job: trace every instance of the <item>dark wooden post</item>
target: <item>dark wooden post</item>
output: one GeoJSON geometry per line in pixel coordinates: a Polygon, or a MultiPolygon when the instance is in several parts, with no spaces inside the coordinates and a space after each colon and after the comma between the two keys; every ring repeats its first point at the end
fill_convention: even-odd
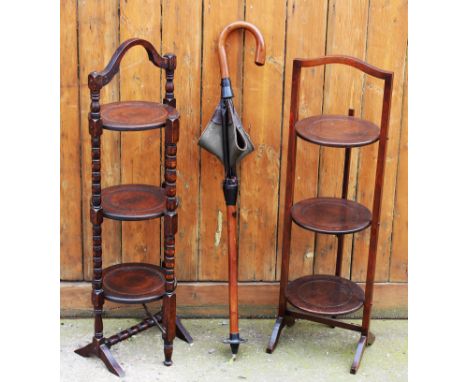
{"type": "Polygon", "coordinates": [[[166,212],[164,218],[164,260],[163,265],[165,272],[165,289],[166,291],[163,302],[163,326],[165,327],[164,340],[165,365],[169,367],[172,363],[171,359],[172,355],[173,342],[176,330],[176,294],[175,290],[176,284],[175,273],[174,269],[175,265],[175,235],[177,231],[178,216],[177,211],[176,184],[176,162],[177,146],[179,131],[179,118],[172,118],[167,120],[165,130],[165,174],[164,174],[166,194],[166,212]]]}
{"type": "Polygon", "coordinates": [[[177,64],[176,60],[176,56],[173,54],[167,54],[163,57],[167,59],[167,67],[165,70],[166,76],[165,91],[165,95],[163,101],[164,104],[167,104],[175,108],[176,106],[176,100],[174,97],[174,72],[177,64]]]}
{"type": "Polygon", "coordinates": [[[89,132],[91,136],[92,182],[91,189],[92,193],[90,211],[90,219],[92,224],[93,258],[93,275],[91,299],[93,304],[94,310],[95,328],[94,339],[101,344],[103,337],[103,328],[102,315],[104,299],[102,285],[102,242],[101,225],[103,221],[103,213],[101,203],[101,147],[102,121],[100,115],[100,91],[102,87],[101,77],[94,72],[88,76],[88,85],[90,89],[90,95],[91,99],[90,112],[88,116],[89,122],[89,132]]]}
{"type": "Polygon", "coordinates": [[[289,274],[289,267],[291,240],[292,217],[290,211],[293,205],[294,193],[297,141],[297,135],[295,129],[295,125],[298,118],[298,109],[300,86],[301,63],[295,60],[293,60],[293,67],[291,93],[291,100],[289,122],[289,133],[288,150],[286,188],[285,194],[284,217],[283,232],[282,255],[280,286],[278,314],[271,337],[266,350],[269,354],[273,352],[279,339],[281,332],[285,325],[291,326],[294,322],[293,316],[287,316],[287,309],[286,288],[288,284],[289,274]]]}
{"type": "Polygon", "coordinates": [[[295,125],[298,118],[298,108],[300,88],[301,63],[294,59],[293,68],[291,92],[291,101],[289,121],[289,136],[288,149],[287,172],[284,212],[283,237],[282,250],[282,261],[280,287],[279,306],[279,311],[278,315],[284,318],[287,304],[285,293],[288,282],[289,274],[289,264],[291,240],[291,236],[292,220],[290,210],[293,206],[294,194],[295,176],[297,141],[297,137],[295,129],[295,125]]]}
{"type": "Polygon", "coordinates": [[[389,125],[393,82],[393,73],[389,73],[385,79],[382,114],[381,119],[381,127],[379,141],[374,192],[374,196],[372,214],[372,220],[366,281],[365,295],[365,299],[362,324],[363,330],[363,334],[368,337],[370,332],[370,322],[373,297],[377,250],[380,223],[381,201],[383,192],[384,176],[389,125]]]}
{"type": "MultiPolygon", "coordinates": [[[[176,332],[176,294],[175,290],[176,284],[175,273],[174,269],[175,265],[175,235],[177,231],[178,220],[177,209],[176,186],[176,164],[177,144],[179,137],[179,118],[168,118],[165,128],[165,166],[164,183],[166,191],[166,213],[164,217],[164,254],[163,267],[165,271],[165,278],[166,282],[165,286],[166,292],[163,302],[163,325],[165,329],[164,338],[164,349],[165,359],[164,364],[168,366],[172,365],[173,342],[176,332]]],[[[174,71],[176,67],[176,56],[172,54],[168,54],[163,57],[167,59],[167,65],[165,69],[166,77],[164,103],[176,108],[176,100],[174,97],[174,71]]]]}

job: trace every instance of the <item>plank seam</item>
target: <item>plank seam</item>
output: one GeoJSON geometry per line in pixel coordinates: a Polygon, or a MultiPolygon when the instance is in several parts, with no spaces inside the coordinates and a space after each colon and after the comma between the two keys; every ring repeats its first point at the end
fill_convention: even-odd
{"type": "Polygon", "coordinates": [[[280,210],[281,200],[281,187],[282,175],[281,167],[282,169],[283,151],[281,149],[283,146],[284,115],[285,97],[285,89],[286,71],[287,59],[288,25],[289,14],[288,12],[289,0],[286,0],[286,13],[284,42],[283,59],[282,89],[282,95],[280,127],[280,135],[279,166],[278,189],[277,196],[278,194],[278,203],[275,233],[276,240],[275,245],[275,261],[274,280],[276,280],[278,273],[278,254],[279,250],[278,246],[279,242],[280,210]]]}
{"type": "Polygon", "coordinates": [[[76,11],[76,25],[77,47],[76,45],[77,53],[77,70],[78,92],[78,119],[79,141],[79,166],[80,188],[80,213],[81,257],[81,280],[84,280],[84,266],[85,268],[84,259],[84,227],[83,220],[84,222],[83,205],[84,201],[83,196],[83,171],[82,150],[81,127],[82,122],[81,111],[81,92],[80,59],[80,45],[79,22],[79,11],[78,0],[75,1],[76,11]]]}
{"type": "MultiPolygon", "coordinates": [[[[198,172],[199,176],[198,185],[198,209],[197,216],[198,214],[197,233],[197,257],[196,264],[197,262],[196,277],[197,282],[200,278],[201,256],[201,248],[200,227],[202,215],[201,212],[202,200],[201,196],[202,192],[201,188],[202,186],[201,178],[202,170],[202,165],[201,160],[202,155],[200,146],[198,146],[198,172]]],[[[199,123],[199,137],[202,131],[203,115],[203,80],[204,64],[203,66],[204,58],[204,28],[205,6],[205,1],[203,0],[201,7],[201,42],[200,47],[201,51],[200,58],[200,89],[199,112],[200,116],[199,123]]]]}
{"type": "MultiPolygon", "coordinates": [[[[316,191],[315,195],[317,198],[320,194],[320,171],[322,160],[322,151],[323,147],[319,146],[317,169],[317,176],[316,191]]],[[[326,21],[325,30],[325,36],[324,47],[325,55],[329,54],[328,53],[328,40],[329,26],[330,0],[328,0],[327,3],[326,21]]],[[[323,70],[322,98],[321,112],[322,116],[324,112],[325,97],[325,93],[327,70],[327,65],[324,65],[323,70]]],[[[314,237],[314,247],[313,254],[314,252],[313,260],[311,265],[312,267],[311,271],[314,275],[315,269],[317,256],[318,242],[317,237],[318,237],[317,233],[313,233],[314,237]]]]}
{"type": "MultiPolygon", "coordinates": [[[[354,186],[354,199],[358,199],[359,179],[359,175],[361,167],[361,152],[362,148],[359,148],[358,151],[356,169],[356,180],[354,186]]],[[[368,54],[369,33],[370,18],[371,10],[370,12],[371,4],[371,0],[368,0],[368,9],[366,31],[365,55],[364,56],[367,62],[368,54]]],[[[363,76],[361,91],[360,112],[360,117],[362,118],[364,112],[365,102],[365,85],[367,80],[367,76],[365,73],[363,76]]],[[[350,269],[349,273],[350,275],[350,280],[352,280],[353,273],[354,253],[356,236],[354,233],[352,236],[351,250],[350,269]]]]}
{"type": "MultiPolygon", "coordinates": [[[[404,113],[405,102],[407,102],[407,98],[408,96],[407,92],[403,91],[401,103],[400,124],[400,130],[398,146],[397,151],[397,166],[395,174],[396,179],[394,193],[393,197],[392,222],[392,228],[390,238],[390,247],[389,252],[390,252],[388,272],[387,280],[390,281],[391,277],[392,262],[393,254],[393,239],[395,224],[395,211],[397,199],[397,192],[399,184],[398,177],[400,170],[400,163],[401,133],[403,129],[404,113]]],[[[403,90],[408,80],[408,76],[406,71],[408,60],[408,47],[407,45],[405,59],[403,67],[404,78],[403,85],[403,90]]]]}

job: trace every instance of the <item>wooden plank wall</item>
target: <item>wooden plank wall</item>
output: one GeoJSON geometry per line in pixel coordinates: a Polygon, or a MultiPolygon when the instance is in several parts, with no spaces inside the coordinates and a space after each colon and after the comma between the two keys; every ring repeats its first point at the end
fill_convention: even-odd
{"type": "MultiPolygon", "coordinates": [[[[87,122],[89,103],[87,73],[102,69],[120,43],[129,37],[142,37],[152,42],[161,53],[174,52],[178,58],[175,82],[175,92],[181,117],[181,137],[178,152],[178,192],[181,199],[176,271],[180,282],[190,282],[191,288],[227,280],[227,256],[224,202],[221,189],[222,167],[218,161],[197,146],[197,140],[219,99],[219,69],[216,52],[217,38],[223,26],[237,18],[253,22],[263,31],[267,47],[266,65],[258,68],[253,62],[255,44],[251,34],[234,33],[227,44],[236,107],[257,149],[241,163],[239,213],[240,280],[249,283],[249,290],[258,284],[259,293],[272,290],[264,285],[279,280],[280,270],[288,121],[292,59],[296,57],[315,57],[326,54],[348,54],[395,73],[395,77],[377,268],[379,288],[406,290],[407,274],[407,0],[286,0],[282,1],[244,0],[223,1],[219,0],[61,0],[61,276],[63,288],[85,284],[92,277],[91,236],[88,212],[90,189],[90,147],[87,122]]],[[[381,109],[382,83],[341,65],[305,70],[302,82],[300,117],[323,113],[345,113],[353,107],[357,115],[378,123],[381,109]]],[[[126,182],[160,182],[162,157],[161,132],[154,131],[135,134],[105,132],[103,139],[103,186],[126,182]]],[[[161,227],[159,221],[132,223],[106,221],[103,227],[104,266],[124,261],[160,261],[161,227]]],[[[339,196],[343,157],[341,150],[314,147],[299,141],[296,200],[317,195],[339,196]]],[[[103,102],[133,99],[161,100],[162,74],[148,61],[143,49],[135,48],[123,60],[120,73],[103,92],[103,102]]],[[[294,227],[290,276],[294,278],[305,274],[330,272],[334,268],[336,244],[334,238],[312,234],[294,227]]],[[[375,166],[376,147],[354,150],[351,165],[350,197],[370,207],[375,166]]],[[[364,281],[368,244],[368,230],[345,239],[344,273],[355,281],[364,281]]],[[[406,308],[401,293],[393,298],[395,308],[406,308]]],[[[73,307],[73,300],[65,305],[73,307]]]]}

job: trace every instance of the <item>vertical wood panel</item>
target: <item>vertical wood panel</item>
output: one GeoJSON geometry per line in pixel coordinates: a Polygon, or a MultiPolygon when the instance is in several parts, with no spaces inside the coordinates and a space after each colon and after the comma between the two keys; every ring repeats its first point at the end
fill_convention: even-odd
{"type": "MultiPolygon", "coordinates": [[[[121,134],[121,175],[122,183],[138,183],[160,185],[161,179],[161,130],[151,130],[140,132],[125,132],[121,134]]],[[[160,85],[161,71],[149,61],[145,50],[140,47],[135,47],[126,54],[121,64],[120,71],[120,100],[146,100],[156,102],[162,102],[160,85]]],[[[122,0],[120,4],[120,43],[132,37],[142,38],[151,42],[160,53],[161,37],[160,29],[161,25],[161,7],[160,0],[136,0],[128,1],[122,0]]],[[[122,262],[136,262],[159,263],[161,246],[160,233],[160,218],[148,221],[136,222],[122,222],[122,262]]]]}
{"type": "MultiPolygon", "coordinates": [[[[200,206],[200,234],[199,279],[204,280],[227,280],[227,254],[225,206],[222,188],[222,181],[224,177],[223,165],[212,155],[202,149],[201,153],[200,206]]],[[[243,19],[244,1],[240,0],[227,2],[220,0],[204,0],[203,58],[202,65],[202,129],[207,125],[220,99],[220,72],[217,51],[218,37],[223,28],[230,22],[243,19]]],[[[234,101],[235,106],[238,110],[242,100],[241,84],[242,62],[242,32],[235,32],[230,35],[227,45],[227,53],[233,91],[235,96],[234,101]]]]}
{"type": "Polygon", "coordinates": [[[177,108],[181,116],[180,129],[180,138],[178,146],[177,174],[178,178],[177,193],[180,199],[179,214],[179,228],[176,243],[176,272],[179,279],[188,280],[196,280],[198,275],[199,211],[199,185],[200,173],[199,169],[200,155],[200,150],[197,143],[200,133],[200,84],[202,33],[202,2],[187,0],[181,1],[163,0],[163,28],[162,45],[164,52],[175,52],[177,56],[177,67],[175,77],[175,95],[177,99],[177,108]],[[183,20],[190,20],[190,22],[183,22],[183,20]]]}
{"type": "Polygon", "coordinates": [[[407,282],[408,278],[408,97],[408,79],[407,74],[408,68],[406,64],[405,84],[404,88],[401,133],[399,153],[398,173],[397,176],[394,218],[392,244],[390,276],[390,281],[407,282]]]}
{"type": "Polygon", "coordinates": [[[77,9],[76,2],[61,0],[60,5],[61,9],[60,26],[61,30],[60,39],[60,79],[61,83],[60,102],[61,113],[60,126],[61,139],[60,152],[60,220],[61,240],[60,244],[61,276],[61,280],[81,280],[83,276],[82,261],[82,236],[81,203],[80,150],[79,99],[78,74],[77,39],[76,27],[77,23],[77,9]]]}
{"type": "MultiPolygon", "coordinates": [[[[288,2],[285,69],[284,92],[283,124],[282,131],[281,187],[279,204],[277,267],[276,279],[280,279],[281,258],[284,211],[284,196],[286,184],[287,155],[292,72],[292,62],[294,58],[321,56],[325,54],[325,49],[328,1],[297,0],[288,2]]],[[[297,150],[297,162],[295,192],[295,201],[315,196],[317,191],[317,186],[319,147],[298,139],[297,150]]],[[[293,224],[291,238],[290,278],[294,279],[304,275],[311,274],[313,270],[315,235],[293,224]]],[[[314,69],[304,69],[301,75],[301,89],[299,101],[299,118],[320,114],[322,107],[324,72],[323,67],[314,69]]]]}
{"type": "MultiPolygon", "coordinates": [[[[379,239],[377,256],[376,281],[387,281],[389,277],[389,269],[395,188],[398,159],[398,150],[400,139],[402,102],[407,41],[407,0],[401,0],[389,2],[385,0],[371,0],[369,23],[369,34],[367,54],[367,61],[374,65],[394,72],[394,79],[392,103],[389,130],[381,214],[379,239]]],[[[360,163],[357,193],[357,200],[368,207],[372,206],[375,177],[375,165],[377,153],[377,144],[362,149],[360,163]]],[[[383,91],[383,81],[367,77],[365,84],[364,111],[364,118],[380,125],[381,110],[383,91]]],[[[359,281],[364,280],[366,276],[370,229],[355,235],[352,276],[354,280],[359,281]]]]}
{"type": "MultiPolygon", "coordinates": [[[[368,15],[368,0],[362,0],[350,2],[345,0],[332,0],[329,5],[328,33],[327,44],[327,54],[345,54],[364,59],[366,48],[366,30],[368,15]]],[[[361,101],[363,77],[362,73],[353,68],[341,65],[328,65],[325,70],[325,90],[323,108],[323,114],[347,114],[350,107],[355,108],[358,117],[361,101]]],[[[341,197],[341,192],[344,161],[344,150],[325,147],[320,148],[319,191],[319,196],[341,197]]],[[[315,253],[315,259],[314,268],[316,274],[334,274],[336,261],[337,239],[335,235],[317,235],[315,253]]],[[[351,254],[351,235],[346,235],[344,240],[343,265],[343,277],[348,277],[351,254]]],[[[352,150],[351,173],[355,172],[356,165],[357,149],[352,150]]],[[[350,179],[349,189],[354,190],[353,178],[350,179]]],[[[352,193],[347,197],[352,197],[352,193]]]]}
{"type": "Polygon", "coordinates": [[[244,159],[241,166],[239,230],[239,261],[242,265],[239,274],[240,280],[273,280],[275,276],[276,260],[274,256],[276,252],[276,235],[278,206],[279,168],[282,110],[282,90],[283,80],[286,8],[283,2],[266,2],[259,0],[246,0],[246,20],[256,25],[264,36],[266,47],[266,65],[260,68],[254,63],[255,45],[254,37],[248,32],[245,39],[245,67],[243,85],[243,123],[256,147],[254,153],[244,159]]]}
{"type": "MultiPolygon", "coordinates": [[[[88,74],[94,70],[102,70],[118,46],[119,27],[118,10],[118,2],[114,0],[103,1],[97,0],[78,0],[79,26],[78,30],[79,40],[80,96],[81,130],[82,163],[83,237],[84,267],[84,275],[87,280],[91,279],[92,273],[91,226],[89,219],[89,207],[91,184],[90,168],[91,164],[90,138],[88,130],[88,116],[90,102],[87,81],[88,74]]],[[[104,187],[120,183],[120,133],[105,131],[102,137],[102,186],[104,187]]],[[[104,267],[117,263],[121,260],[121,223],[105,219],[103,226],[103,259],[104,267]]],[[[101,103],[106,103],[119,100],[118,76],[101,91],[101,103]]]]}

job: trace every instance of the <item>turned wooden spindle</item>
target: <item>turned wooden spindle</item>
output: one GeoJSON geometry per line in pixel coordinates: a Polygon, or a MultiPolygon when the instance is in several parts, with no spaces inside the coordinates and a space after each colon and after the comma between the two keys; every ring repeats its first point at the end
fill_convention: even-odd
{"type": "Polygon", "coordinates": [[[102,87],[99,75],[95,71],[88,76],[88,85],[90,89],[90,95],[91,101],[89,118],[89,131],[91,138],[91,176],[92,180],[91,189],[92,194],[91,197],[90,218],[92,225],[93,265],[92,298],[95,322],[94,324],[95,330],[94,336],[95,340],[101,342],[103,338],[103,327],[102,314],[104,301],[102,283],[102,231],[101,226],[103,219],[103,215],[101,203],[101,146],[102,124],[100,113],[100,91],[102,87]]]}
{"type": "Polygon", "coordinates": [[[166,196],[166,212],[164,218],[164,260],[163,265],[165,272],[165,289],[166,291],[163,302],[163,325],[167,331],[163,334],[164,340],[165,365],[171,365],[173,342],[176,333],[175,318],[176,313],[175,276],[175,235],[177,231],[178,218],[177,211],[176,180],[177,179],[176,166],[177,143],[179,136],[179,119],[171,118],[167,120],[165,130],[165,172],[164,177],[166,196]]]}
{"type": "Polygon", "coordinates": [[[163,56],[167,61],[167,66],[165,70],[166,77],[165,90],[165,95],[163,101],[164,104],[167,104],[175,108],[176,106],[176,100],[174,97],[174,71],[176,67],[177,62],[176,61],[176,56],[172,54],[167,54],[163,56]]]}
{"type": "Polygon", "coordinates": [[[106,340],[106,344],[109,348],[114,345],[131,337],[149,328],[156,325],[155,319],[149,318],[145,318],[144,320],[137,324],[116,334],[111,336],[106,340]]]}

